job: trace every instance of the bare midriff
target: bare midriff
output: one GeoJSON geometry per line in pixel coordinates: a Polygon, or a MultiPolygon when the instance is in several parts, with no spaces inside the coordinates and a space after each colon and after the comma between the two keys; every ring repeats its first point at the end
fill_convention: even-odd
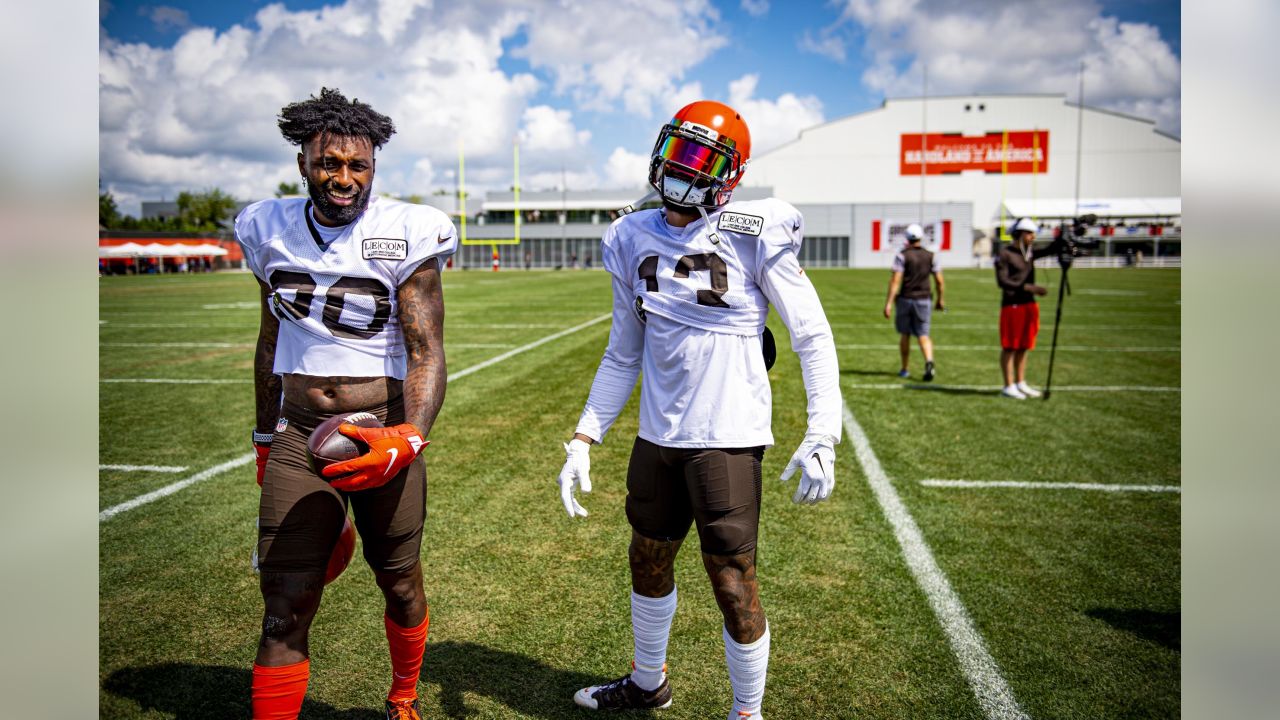
{"type": "Polygon", "coordinates": [[[317,413],[328,414],[360,410],[383,404],[402,395],[403,385],[401,380],[388,377],[324,377],[296,374],[284,374],[283,379],[283,394],[286,402],[307,408],[317,413]]]}

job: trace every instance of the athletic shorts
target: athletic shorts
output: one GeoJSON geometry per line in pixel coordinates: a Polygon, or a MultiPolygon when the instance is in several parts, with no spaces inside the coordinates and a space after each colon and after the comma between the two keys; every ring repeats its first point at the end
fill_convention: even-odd
{"type": "Polygon", "coordinates": [[[1039,308],[1037,303],[1032,302],[1023,304],[1002,306],[1000,317],[1000,329],[1001,345],[1004,350],[1030,350],[1034,349],[1039,328],[1039,308]]]}
{"type": "Polygon", "coordinates": [[[932,301],[930,298],[904,298],[900,297],[895,299],[895,326],[899,334],[921,337],[928,337],[930,332],[932,301]]]}
{"type": "Polygon", "coordinates": [[[713,555],[734,555],[752,552],[757,542],[762,484],[761,465],[764,447],[729,449],[722,448],[690,449],[664,447],[637,437],[628,467],[626,511],[631,527],[642,536],[659,541],[670,541],[685,538],[691,524],[696,521],[702,552],[713,555]]]}
{"type": "MultiPolygon", "coordinates": [[[[260,500],[258,549],[259,567],[263,572],[324,572],[341,530],[349,503],[367,563],[377,572],[403,573],[411,569],[419,559],[425,514],[426,474],[421,457],[385,485],[364,491],[346,493],[337,490],[309,468],[305,454],[307,441],[314,428],[329,417],[287,402],[282,409],[285,427],[276,430],[265,473],[260,500]]],[[[403,399],[397,398],[386,404],[365,409],[388,426],[404,422],[403,399]]]]}

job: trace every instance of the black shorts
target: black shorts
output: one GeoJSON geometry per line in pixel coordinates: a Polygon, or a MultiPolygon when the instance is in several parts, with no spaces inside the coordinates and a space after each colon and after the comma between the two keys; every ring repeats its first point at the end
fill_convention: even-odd
{"type": "MultiPolygon", "coordinates": [[[[426,473],[421,456],[383,487],[349,493],[338,491],[309,468],[305,455],[307,441],[314,428],[329,417],[286,402],[281,412],[287,424],[275,434],[264,477],[260,501],[258,546],[259,568],[264,572],[324,572],[342,527],[349,502],[367,563],[376,571],[402,573],[412,569],[419,559],[425,513],[426,473]]],[[[366,409],[388,426],[404,422],[403,399],[397,398],[386,404],[366,409]]]]}
{"type": "Polygon", "coordinates": [[[761,467],[764,447],[733,449],[722,448],[690,449],[664,447],[637,437],[634,444],[628,470],[626,512],[632,528],[641,535],[654,540],[667,541],[685,538],[691,523],[696,521],[702,552],[713,555],[736,555],[753,551],[757,543],[762,484],[761,467]]]}

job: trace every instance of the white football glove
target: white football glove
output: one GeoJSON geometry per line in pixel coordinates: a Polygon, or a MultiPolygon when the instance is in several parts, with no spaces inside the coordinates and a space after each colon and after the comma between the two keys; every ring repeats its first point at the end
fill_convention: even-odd
{"type": "Polygon", "coordinates": [[[570,517],[585,517],[589,514],[579,503],[574,496],[575,483],[583,493],[591,492],[589,449],[591,443],[575,438],[564,445],[566,453],[566,461],[557,479],[564,508],[570,517]]]}
{"type": "Polygon", "coordinates": [[[835,459],[834,446],[836,439],[824,434],[808,433],[794,454],[780,478],[781,482],[787,482],[797,469],[801,469],[801,477],[792,501],[798,504],[815,504],[828,498],[832,492],[835,484],[834,465],[835,459]]]}

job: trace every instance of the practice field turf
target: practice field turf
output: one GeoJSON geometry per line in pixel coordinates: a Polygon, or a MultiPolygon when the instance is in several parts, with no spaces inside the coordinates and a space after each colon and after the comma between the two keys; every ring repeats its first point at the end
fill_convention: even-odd
{"type": "MultiPolygon", "coordinates": [[[[774,637],[764,715],[769,718],[1177,717],[1180,712],[1180,274],[1174,270],[1076,270],[1064,313],[1051,401],[1020,402],[998,398],[997,292],[991,270],[946,271],[949,312],[933,316],[939,378],[922,384],[920,351],[913,349],[911,380],[897,379],[897,336],[882,315],[886,271],[812,270],[838,345],[847,432],[837,450],[837,488],[831,500],[814,508],[791,505],[791,489],[776,480],[804,432],[805,402],[797,360],[775,315],[780,360],[772,370],[775,446],[767,453],[759,559],[762,597],[774,637]],[[1031,486],[989,486],[925,481],[1026,482],[1031,486]],[[1110,492],[1092,485],[1144,487],[1110,492]]],[[[595,491],[583,499],[591,517],[572,523],[561,508],[554,479],[609,333],[610,284],[602,271],[447,273],[446,350],[451,381],[427,456],[430,493],[423,555],[432,623],[420,688],[426,718],[581,718],[570,697],[577,688],[626,673],[631,656],[623,476],[637,421],[637,394],[591,462],[595,491]]],[[[262,607],[251,563],[258,492],[247,441],[253,420],[251,358],[258,320],[256,283],[248,273],[103,279],[100,294],[100,716],[104,718],[247,718],[250,672],[262,607]],[[136,498],[194,477],[171,494],[134,504],[136,498]]],[[[379,592],[359,554],[349,571],[327,589],[311,637],[312,676],[303,718],[377,719],[390,677],[379,592]]],[[[724,718],[731,700],[716,608],[693,539],[678,560],[679,602],[668,659],[676,703],[662,718],[724,718]]],[[[1045,380],[1058,272],[1041,271],[1051,286],[1029,375],[1034,386],[1045,380]]]]}

